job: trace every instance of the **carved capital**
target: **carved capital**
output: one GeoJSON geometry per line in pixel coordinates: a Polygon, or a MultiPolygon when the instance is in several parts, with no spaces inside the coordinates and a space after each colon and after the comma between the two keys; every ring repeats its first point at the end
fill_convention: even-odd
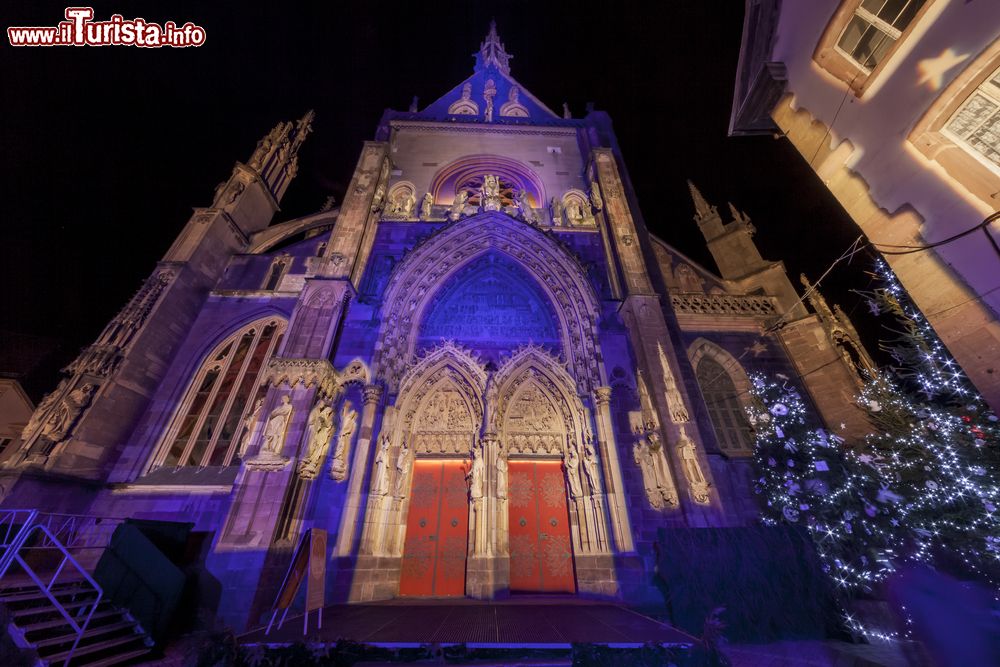
{"type": "Polygon", "coordinates": [[[334,396],[337,392],[339,387],[338,374],[328,360],[322,359],[288,358],[273,358],[269,362],[265,381],[277,385],[285,383],[292,387],[300,383],[307,387],[316,386],[321,394],[328,396],[334,396]]]}
{"type": "Polygon", "coordinates": [[[612,388],[605,386],[595,388],[594,395],[595,402],[598,406],[602,406],[610,404],[612,388]]]}
{"type": "Polygon", "coordinates": [[[367,384],[363,390],[363,401],[365,405],[377,405],[381,399],[383,392],[382,386],[378,384],[367,384]]]}

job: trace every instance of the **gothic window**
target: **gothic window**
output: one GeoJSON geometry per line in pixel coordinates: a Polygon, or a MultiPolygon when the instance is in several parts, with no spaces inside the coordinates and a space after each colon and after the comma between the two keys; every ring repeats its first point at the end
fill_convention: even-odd
{"type": "Polygon", "coordinates": [[[720,449],[727,453],[748,453],[752,447],[751,434],[736,387],[728,372],[722,365],[712,358],[705,356],[700,359],[697,366],[696,374],[717,438],[720,449]]]}
{"type": "Polygon", "coordinates": [[[237,441],[236,435],[244,420],[246,414],[264,393],[261,383],[261,376],[268,360],[274,353],[281,339],[285,326],[284,320],[260,320],[231,336],[208,355],[193,380],[170,429],[159,455],[157,465],[176,466],[217,466],[228,465],[232,462],[237,441]]]}
{"type": "Polygon", "coordinates": [[[945,135],[964,147],[975,157],[994,170],[1000,172],[1000,69],[997,70],[970,94],[952,116],[942,130],[945,135]]]}
{"type": "Polygon", "coordinates": [[[267,276],[261,289],[267,291],[272,291],[277,289],[279,284],[291,262],[291,257],[283,256],[273,260],[267,274],[267,276]]]}
{"type": "Polygon", "coordinates": [[[833,75],[845,82],[857,96],[863,93],[930,4],[929,0],[845,0],[832,17],[816,49],[814,60],[833,75]]]}

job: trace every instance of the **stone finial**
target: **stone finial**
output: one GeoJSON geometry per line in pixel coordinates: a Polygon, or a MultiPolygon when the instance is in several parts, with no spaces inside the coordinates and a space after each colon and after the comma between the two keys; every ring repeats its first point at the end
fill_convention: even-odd
{"type": "Polygon", "coordinates": [[[408,110],[411,113],[416,113],[418,110],[419,100],[418,96],[413,96],[413,97],[408,110]]]}
{"type": "Polygon", "coordinates": [[[693,182],[689,179],[687,182],[689,189],[695,208],[696,213],[695,218],[700,219],[710,217],[717,214],[716,208],[708,203],[693,182]]]}
{"type": "Polygon", "coordinates": [[[570,119],[572,118],[572,114],[569,108],[568,103],[564,102],[563,105],[563,118],[566,119],[570,119]]]}
{"type": "Polygon", "coordinates": [[[507,53],[502,42],[500,40],[497,32],[495,20],[491,20],[489,31],[485,39],[481,44],[479,52],[476,55],[477,65],[476,69],[492,66],[506,75],[510,74],[509,60],[514,57],[507,53]]]}

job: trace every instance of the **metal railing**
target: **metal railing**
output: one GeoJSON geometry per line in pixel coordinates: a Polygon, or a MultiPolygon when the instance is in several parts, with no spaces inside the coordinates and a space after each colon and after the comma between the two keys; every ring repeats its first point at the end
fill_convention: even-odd
{"type": "Polygon", "coordinates": [[[109,544],[114,530],[124,519],[40,512],[32,508],[0,511],[0,584],[1,588],[11,572],[11,567],[15,562],[45,596],[54,609],[61,615],[76,637],[62,664],[68,665],[86,631],[92,616],[104,596],[104,591],[78,559],[71,554],[70,550],[104,550],[109,544]],[[94,597],[83,604],[74,604],[72,615],[53,590],[67,568],[79,577],[74,580],[80,584],[74,594],[94,597]],[[42,554],[44,563],[52,555],[59,559],[53,574],[41,573],[30,562],[29,556],[42,554]]]}

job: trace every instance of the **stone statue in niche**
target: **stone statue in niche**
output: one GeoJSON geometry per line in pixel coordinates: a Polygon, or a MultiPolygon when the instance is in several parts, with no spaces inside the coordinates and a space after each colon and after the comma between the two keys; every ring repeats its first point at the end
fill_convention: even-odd
{"type": "Polygon", "coordinates": [[[534,211],[531,205],[528,194],[524,189],[518,191],[516,198],[517,207],[525,222],[531,224],[535,223],[534,211]]]}
{"type": "Polygon", "coordinates": [[[507,461],[502,453],[498,453],[495,465],[496,497],[502,500],[507,498],[508,476],[508,466],[507,461]]]}
{"type": "Polygon", "coordinates": [[[27,440],[43,420],[46,415],[48,410],[52,407],[63,393],[69,380],[63,379],[54,391],[44,396],[30,418],[28,422],[22,431],[22,439],[27,440]]]}
{"type": "Polygon", "coordinates": [[[678,450],[684,472],[692,498],[696,503],[707,504],[710,500],[709,485],[700,468],[694,443],[688,438],[683,425],[681,425],[678,440],[678,450]]]}
{"type": "Polygon", "coordinates": [[[420,220],[426,220],[430,219],[434,202],[433,196],[429,192],[424,195],[421,203],[420,214],[420,220]]]}
{"type": "Polygon", "coordinates": [[[680,393],[662,344],[658,342],[658,354],[661,365],[665,387],[665,392],[669,411],[671,419],[674,423],[682,423],[689,422],[690,418],[682,397],[680,393]]]}
{"type": "Polygon", "coordinates": [[[466,82],[462,88],[461,99],[464,101],[468,101],[471,99],[472,87],[471,82],[466,82]]]}
{"type": "Polygon", "coordinates": [[[267,418],[264,429],[263,441],[258,456],[246,462],[250,468],[265,470],[277,470],[283,467],[288,463],[289,459],[282,454],[288,427],[293,410],[290,398],[287,394],[282,396],[279,405],[273,409],[267,418]]]}
{"type": "Polygon", "coordinates": [[[591,494],[599,494],[601,488],[599,475],[597,467],[597,461],[596,452],[593,445],[588,439],[584,441],[583,465],[584,471],[591,489],[591,494]]]}
{"type": "Polygon", "coordinates": [[[596,226],[596,220],[590,208],[589,202],[583,205],[580,209],[580,218],[578,223],[582,226],[596,226]]]}
{"type": "Polygon", "coordinates": [[[550,210],[553,225],[558,226],[563,225],[563,205],[560,199],[556,197],[552,197],[550,203],[550,210]]]}
{"type": "Polygon", "coordinates": [[[502,207],[502,201],[500,195],[500,183],[498,177],[492,174],[488,174],[484,176],[481,192],[481,204],[484,211],[499,211],[502,207]]]}
{"type": "Polygon", "coordinates": [[[583,218],[583,216],[580,205],[574,200],[566,201],[564,208],[564,213],[567,225],[580,225],[583,218]]]}
{"type": "Polygon", "coordinates": [[[454,201],[450,209],[448,217],[450,221],[454,222],[459,220],[463,214],[468,201],[468,193],[463,190],[456,194],[454,201]]]}
{"type": "Polygon", "coordinates": [[[478,443],[472,447],[472,462],[467,477],[469,484],[469,495],[471,500],[481,499],[484,494],[485,463],[482,444],[478,443]]]}
{"type": "Polygon", "coordinates": [[[330,472],[331,478],[338,481],[343,481],[347,475],[347,450],[357,423],[357,414],[349,401],[345,401],[341,411],[340,426],[330,472]]]}
{"type": "Polygon", "coordinates": [[[395,466],[396,470],[396,476],[394,486],[393,496],[397,498],[401,498],[405,497],[405,483],[408,473],[410,458],[410,450],[407,443],[403,442],[398,453],[395,466]]]}
{"type": "Polygon", "coordinates": [[[573,498],[577,498],[583,495],[582,487],[579,473],[580,459],[576,446],[570,445],[564,455],[564,465],[570,489],[570,494],[573,498]]]}
{"type": "Polygon", "coordinates": [[[333,408],[329,405],[318,401],[310,413],[307,422],[307,431],[306,454],[300,462],[298,472],[301,478],[309,480],[316,478],[328,449],[333,430],[333,408]]]}
{"type": "Polygon", "coordinates": [[[383,435],[380,440],[379,446],[375,458],[371,486],[371,496],[384,496],[388,494],[389,490],[389,457],[390,439],[388,435],[383,435]]]}
{"type": "Polygon", "coordinates": [[[486,122],[492,122],[494,105],[493,101],[497,91],[495,82],[490,78],[486,83],[484,91],[484,98],[486,103],[485,114],[485,118],[486,122]]]}
{"type": "Polygon", "coordinates": [[[67,436],[76,421],[89,404],[97,386],[90,383],[85,383],[67,394],[42,425],[41,434],[53,442],[59,442],[67,436]]]}
{"type": "Polygon", "coordinates": [[[665,468],[665,460],[659,437],[655,430],[655,426],[650,425],[644,433],[640,428],[636,429],[638,440],[633,446],[633,460],[640,469],[642,474],[644,488],[651,506],[657,509],[661,509],[665,506],[673,506],[677,504],[676,493],[665,468]]]}
{"type": "Polygon", "coordinates": [[[260,398],[245,419],[243,424],[244,430],[238,450],[238,455],[241,460],[245,458],[246,453],[251,442],[264,400],[260,398]]]}
{"type": "Polygon", "coordinates": [[[603,200],[600,193],[599,187],[595,181],[591,181],[590,194],[590,201],[593,207],[598,211],[603,210],[603,200]]]}

